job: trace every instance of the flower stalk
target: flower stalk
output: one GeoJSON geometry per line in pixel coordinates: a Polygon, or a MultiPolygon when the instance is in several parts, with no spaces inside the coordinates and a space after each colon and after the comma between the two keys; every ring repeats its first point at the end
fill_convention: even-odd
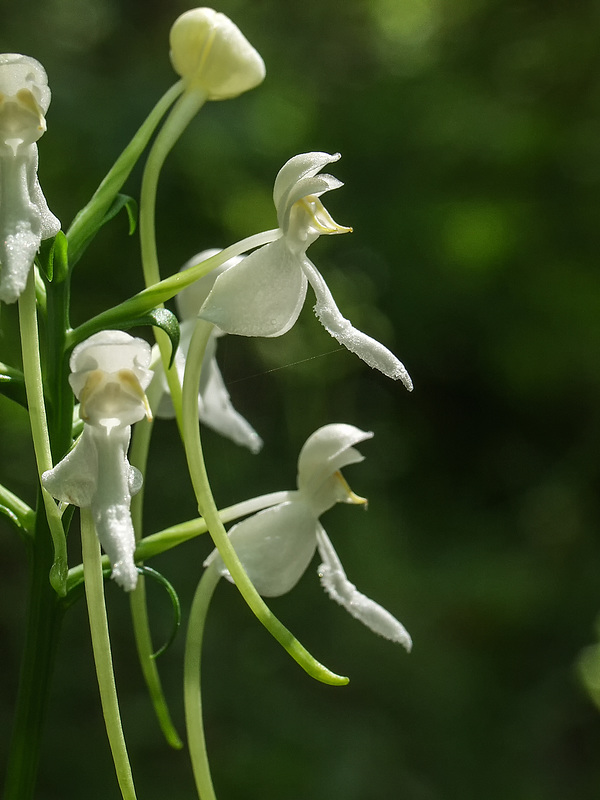
{"type": "Polygon", "coordinates": [[[85,587],[94,659],[104,719],[117,777],[123,800],[136,800],[136,795],[122,727],[113,670],[110,641],[106,613],[100,547],[94,528],[93,516],[87,508],[81,511],[81,529],[83,564],[85,579],[85,587]]]}
{"type": "Polygon", "coordinates": [[[227,535],[214,500],[205,466],[197,417],[197,399],[201,368],[205,350],[213,327],[200,319],[191,340],[188,356],[188,361],[183,390],[183,425],[184,441],[189,470],[200,513],[205,520],[212,538],[232,578],[247,604],[259,620],[290,655],[312,678],[331,685],[346,685],[348,678],[335,674],[317,661],[273,614],[257,592],[247,575],[227,535]]]}

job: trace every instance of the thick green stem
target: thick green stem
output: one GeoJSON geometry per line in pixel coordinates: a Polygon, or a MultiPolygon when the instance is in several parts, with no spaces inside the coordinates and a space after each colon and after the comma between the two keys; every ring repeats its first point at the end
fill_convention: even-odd
{"type": "MultiPolygon", "coordinates": [[[[9,749],[4,800],[34,800],[40,748],[42,739],[51,679],[53,671],[63,613],[62,603],[48,581],[48,573],[53,561],[52,541],[44,512],[40,509],[32,543],[31,573],[26,624],[26,633],[11,744],[9,749]]],[[[42,501],[40,496],[37,508],[42,508],[42,501]]]]}
{"type": "Polygon", "coordinates": [[[204,629],[210,601],[220,577],[216,570],[210,568],[205,571],[198,585],[191,608],[186,641],[184,664],[184,703],[188,744],[197,791],[200,800],[216,800],[210,772],[203,726],[201,691],[201,658],[204,629]]]}

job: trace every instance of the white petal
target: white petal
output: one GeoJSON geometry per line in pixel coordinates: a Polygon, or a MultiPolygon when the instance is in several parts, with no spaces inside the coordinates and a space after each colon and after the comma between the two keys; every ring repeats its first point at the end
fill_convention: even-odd
{"type": "Polygon", "coordinates": [[[31,93],[42,114],[46,113],[50,103],[51,95],[45,70],[41,63],[32,57],[14,53],[0,54],[0,93],[6,98],[16,98],[18,93],[23,90],[31,93]]]}
{"type": "Polygon", "coordinates": [[[410,652],[413,643],[410,636],[402,624],[385,609],[374,601],[358,591],[355,586],[348,580],[335,550],[323,528],[319,525],[317,532],[317,542],[319,553],[323,561],[318,570],[321,582],[328,595],[336,602],[344,607],[350,614],[376,633],[394,642],[400,643],[410,652]]]}
{"type": "Polygon", "coordinates": [[[43,473],[42,478],[42,483],[45,489],[56,499],[83,508],[90,507],[96,491],[98,476],[98,468],[96,448],[92,432],[89,426],[84,426],[83,433],[74,446],[61,461],[50,470],[43,473]]]}
{"type": "Polygon", "coordinates": [[[377,369],[387,376],[395,380],[400,379],[409,391],[413,388],[412,381],[405,367],[394,354],[379,342],[355,328],[340,312],[327,285],[319,272],[309,259],[305,257],[302,262],[302,267],[316,296],[315,313],[321,323],[334,338],[352,352],[356,354],[367,364],[371,367],[377,369]]]}
{"type": "Polygon", "coordinates": [[[27,278],[42,239],[42,226],[41,215],[31,196],[31,188],[35,183],[37,164],[37,148],[35,143],[21,148],[15,155],[10,148],[3,146],[0,161],[0,180],[2,184],[2,191],[0,199],[0,300],[9,303],[15,302],[25,288],[27,278]]]}
{"type": "Polygon", "coordinates": [[[0,300],[6,303],[14,303],[22,293],[25,288],[28,276],[41,241],[41,237],[33,232],[27,223],[19,223],[14,229],[8,230],[4,227],[0,232],[1,239],[0,248],[0,300]]]}
{"type": "Polygon", "coordinates": [[[69,377],[69,383],[80,403],[80,415],[83,421],[92,425],[110,428],[117,426],[129,426],[149,415],[150,411],[145,391],[154,375],[150,369],[151,349],[148,343],[121,331],[110,330],[101,332],[90,337],[74,349],[70,361],[72,371],[69,377]]]}
{"type": "MultiPolygon", "coordinates": [[[[244,417],[235,410],[226,388],[216,360],[216,344],[219,333],[215,328],[209,339],[202,366],[198,408],[199,419],[209,427],[238,444],[247,447],[253,453],[259,453],[263,443],[260,437],[244,417]]],[[[157,398],[153,403],[153,414],[159,418],[173,418],[175,414],[162,364],[158,362],[153,381],[159,383],[160,395],[157,390],[157,398]]],[[[196,319],[182,321],[180,346],[176,355],[176,367],[182,383],[187,354],[196,319]]]]}
{"type": "Polygon", "coordinates": [[[307,282],[298,259],[291,254],[282,238],[255,251],[241,262],[227,270],[218,277],[213,288],[198,315],[227,333],[248,336],[275,337],[286,333],[296,321],[306,297],[307,282]]]}
{"type": "Polygon", "coordinates": [[[307,177],[313,177],[328,164],[337,161],[341,157],[339,153],[333,155],[322,152],[310,152],[297,155],[288,160],[279,171],[274,183],[273,198],[279,218],[280,212],[287,204],[288,196],[297,182],[307,177]]]}
{"type": "MultiPolygon", "coordinates": [[[[281,595],[291,590],[303,575],[314,554],[316,546],[316,520],[306,505],[297,499],[260,512],[232,527],[229,537],[251,581],[261,595],[272,597],[281,595]]],[[[205,567],[214,563],[221,575],[231,579],[216,549],[205,562],[205,567]]]]}
{"type": "MultiPolygon", "coordinates": [[[[175,298],[178,314],[183,323],[196,318],[202,305],[213,287],[218,276],[223,272],[243,260],[245,256],[237,256],[228,260],[178,293],[175,298]]],[[[220,253],[221,249],[208,249],[197,254],[186,262],[179,272],[182,272],[191,267],[199,264],[211,257],[220,253]]]]}
{"type": "Polygon", "coordinates": [[[260,437],[244,417],[235,410],[224,383],[215,356],[208,360],[204,359],[202,374],[207,377],[203,382],[203,388],[199,398],[199,417],[202,422],[217,432],[239,445],[247,447],[254,454],[259,452],[263,443],[260,437]]]}
{"type": "Polygon", "coordinates": [[[43,240],[55,236],[61,228],[61,224],[59,220],[50,210],[45,197],[43,193],[36,174],[34,184],[31,195],[33,201],[37,208],[40,215],[41,229],[41,239],[43,240]]]}
{"type": "Polygon", "coordinates": [[[331,175],[326,174],[305,178],[297,182],[286,196],[286,204],[279,207],[280,211],[278,215],[278,225],[286,235],[289,229],[291,212],[295,203],[308,196],[317,197],[328,191],[342,187],[343,183],[331,175]]]}
{"type": "Polygon", "coordinates": [[[134,337],[120,330],[105,330],[93,335],[75,347],[70,358],[70,367],[73,374],[69,379],[74,392],[78,398],[86,379],[85,373],[96,369],[109,373],[115,373],[121,370],[131,370],[136,376],[143,389],[147,388],[153,376],[152,371],[148,369],[151,361],[151,347],[144,339],[134,337]]]}
{"type": "Polygon", "coordinates": [[[299,491],[308,496],[316,493],[323,484],[336,472],[340,470],[345,466],[362,461],[364,457],[352,446],[373,437],[373,432],[365,432],[352,425],[337,423],[324,426],[317,430],[307,439],[300,452],[298,460],[298,474],[297,479],[299,491]]]}

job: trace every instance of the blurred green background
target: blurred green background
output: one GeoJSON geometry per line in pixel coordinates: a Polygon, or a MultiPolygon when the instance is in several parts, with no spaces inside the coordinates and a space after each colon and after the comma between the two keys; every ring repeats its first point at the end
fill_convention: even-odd
{"type": "MultiPolygon", "coordinates": [[[[271,603],[274,611],[321,661],[352,678],[348,687],[335,689],[311,682],[261,629],[229,584],[216,592],[207,632],[204,679],[208,744],[217,794],[222,799],[401,800],[596,800],[600,791],[600,716],[580,685],[574,665],[582,648],[592,642],[600,600],[600,271],[600,1],[561,3],[550,0],[312,0],[294,4],[269,0],[225,0],[217,7],[235,21],[266,60],[265,85],[238,99],[206,106],[167,161],[160,185],[158,236],[163,274],[173,272],[196,251],[230,242],[276,224],[271,198],[273,177],[287,158],[309,149],[343,153],[332,172],[347,184],[325,200],[336,221],[355,227],[352,236],[323,238],[309,251],[348,318],[397,352],[416,382],[413,394],[373,372],[329,338],[306,305],[299,324],[282,339],[255,341],[229,337],[220,343],[220,362],[234,402],[263,436],[266,448],[256,457],[207,432],[207,459],[219,505],[294,485],[296,455],[307,435],[323,424],[341,420],[376,433],[361,449],[367,461],[345,471],[354,490],[370,498],[368,513],[338,505],[323,520],[352,581],[404,621],[415,642],[412,655],[374,636],[323,595],[313,565],[294,592],[271,603]]],[[[1,4],[0,50],[31,54],[46,66],[53,94],[47,133],[40,143],[40,177],[51,208],[67,226],[173,77],[168,58],[167,30],[188,4],[163,0],[27,0],[1,4]]],[[[103,800],[119,796],[100,714],[84,603],[70,612],[63,632],[40,775],[40,800],[103,800]]],[[[187,755],[169,750],[160,737],[137,665],[125,597],[112,584],[107,590],[123,719],[140,799],[195,797],[187,755]]],[[[73,323],[79,323],[142,287],[137,242],[119,217],[98,237],[77,269],[73,289],[73,323]]],[[[21,545],[4,523],[0,534],[1,750],[5,752],[23,635],[27,574],[21,545]]],[[[174,424],[158,422],[147,481],[146,531],[194,516],[194,502],[174,424]]],[[[0,401],[1,481],[33,503],[32,458],[25,417],[0,401]]],[[[186,614],[210,542],[198,540],[152,562],[178,587],[186,614]]],[[[182,634],[159,665],[177,724],[182,732],[182,634]]],[[[1,308],[1,360],[18,360],[15,309],[1,308]]],[[[164,595],[150,591],[157,641],[168,634],[171,615],[164,595]]],[[[78,559],[76,531],[70,541],[72,564],[78,559]]],[[[139,169],[125,187],[139,192],[139,169]]]]}

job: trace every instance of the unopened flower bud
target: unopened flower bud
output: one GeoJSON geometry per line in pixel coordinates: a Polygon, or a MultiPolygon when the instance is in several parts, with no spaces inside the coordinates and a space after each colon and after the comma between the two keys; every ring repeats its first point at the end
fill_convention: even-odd
{"type": "Polygon", "coordinates": [[[171,60],[175,71],[187,82],[189,87],[199,88],[205,92],[207,99],[216,100],[232,98],[259,85],[265,77],[265,66],[261,57],[231,20],[223,14],[209,8],[197,8],[184,13],[175,22],[170,31],[171,60]]]}

